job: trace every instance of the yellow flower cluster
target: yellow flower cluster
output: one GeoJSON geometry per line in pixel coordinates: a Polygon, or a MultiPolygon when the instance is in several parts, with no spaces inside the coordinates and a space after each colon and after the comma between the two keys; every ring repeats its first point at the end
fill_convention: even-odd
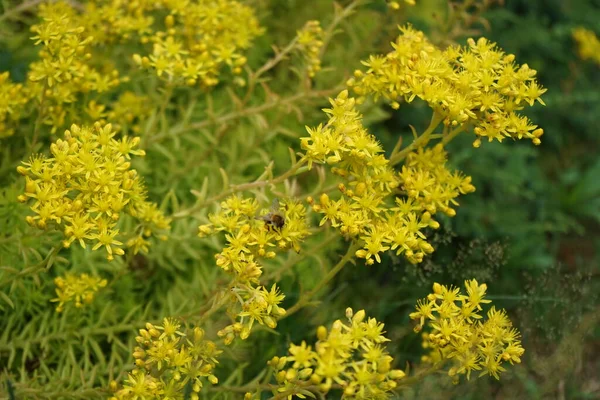
{"type": "Polygon", "coordinates": [[[116,131],[121,132],[125,130],[137,133],[141,131],[140,123],[152,113],[152,109],[148,105],[150,99],[146,96],[136,94],[130,91],[123,91],[117,99],[107,105],[99,103],[94,100],[89,101],[85,110],[86,117],[85,121],[96,121],[105,124],[107,120],[110,121],[116,131]]]}
{"type": "Polygon", "coordinates": [[[392,369],[393,358],[387,353],[385,343],[390,340],[383,336],[384,325],[373,318],[366,318],[364,309],[354,313],[349,307],[346,311],[347,325],[340,320],[335,321],[329,331],[322,325],[317,331],[318,340],[313,349],[303,341],[300,345],[290,344],[288,356],[273,358],[269,363],[276,371],[276,379],[279,385],[278,391],[290,395],[295,394],[302,398],[307,394],[307,388],[317,386],[320,393],[327,394],[333,387],[342,388],[343,398],[354,399],[386,399],[397,385],[397,381],[406,376],[402,370],[392,369]]]}
{"type": "Polygon", "coordinates": [[[322,29],[319,21],[311,20],[306,23],[302,29],[297,32],[297,48],[303,56],[305,60],[309,77],[314,77],[316,73],[320,71],[321,67],[321,50],[323,46],[323,29],[322,29]]]}
{"type": "Polygon", "coordinates": [[[246,59],[241,52],[250,47],[254,38],[262,33],[253,9],[237,1],[231,0],[134,0],[126,2],[119,0],[109,1],[93,1],[88,4],[86,14],[92,16],[88,23],[92,32],[98,32],[99,41],[110,41],[116,38],[127,39],[135,36],[143,44],[152,44],[152,50],[148,55],[134,54],[134,60],[140,67],[152,69],[160,77],[174,84],[200,85],[204,87],[215,86],[219,81],[220,70],[226,64],[234,74],[239,74],[246,63],[246,59]],[[156,20],[162,20],[163,24],[155,24],[156,20]]]}
{"type": "Polygon", "coordinates": [[[0,139],[14,134],[14,129],[24,110],[25,105],[29,100],[28,90],[21,84],[11,82],[9,72],[0,73],[0,139]]]}
{"type": "Polygon", "coordinates": [[[440,226],[431,216],[439,210],[449,215],[455,215],[451,205],[456,203],[454,199],[460,194],[472,192],[474,188],[470,183],[470,178],[449,171],[445,168],[446,154],[441,144],[431,149],[420,149],[408,155],[408,162],[397,174],[383,154],[383,149],[373,136],[369,134],[362,124],[362,118],[356,109],[356,101],[344,91],[331,101],[331,108],[324,110],[330,116],[327,125],[307,129],[310,136],[301,139],[301,144],[310,168],[314,162],[332,164],[332,172],[344,178],[347,183],[338,185],[343,196],[336,200],[323,193],[317,203],[313,198],[308,199],[314,210],[322,214],[321,226],[328,221],[346,237],[361,240],[364,247],[356,252],[357,257],[366,259],[367,264],[381,262],[380,253],[394,249],[398,255],[402,254],[412,263],[421,262],[424,255],[433,252],[433,247],[426,241],[422,230],[427,227],[436,228],[440,226]],[[403,189],[406,198],[396,196],[398,189],[403,189]]]}
{"type": "MultiPolygon", "coordinates": [[[[393,10],[399,10],[401,9],[401,5],[399,1],[388,1],[388,7],[389,7],[393,10]]],[[[413,6],[416,5],[416,1],[414,0],[404,0],[403,3],[407,5],[413,6]]]]}
{"type": "MultiPolygon", "coordinates": [[[[107,115],[107,119],[115,124],[116,128],[121,130],[123,126],[127,126],[132,131],[137,133],[141,131],[140,123],[150,116],[152,109],[148,107],[149,99],[147,96],[136,94],[130,91],[126,91],[121,93],[117,100],[111,104],[111,109],[107,115]]],[[[93,120],[97,120],[97,118],[93,118],[93,120]]]]}
{"type": "Polygon", "coordinates": [[[462,373],[469,379],[472,371],[482,370],[480,376],[488,374],[499,380],[499,374],[506,369],[501,365],[508,360],[511,364],[520,363],[524,350],[521,345],[519,332],[512,325],[504,310],[496,310],[494,306],[488,310],[486,319],[482,314],[482,305],[492,302],[485,299],[487,286],[473,280],[465,282],[466,294],[462,294],[459,288],[445,286],[435,283],[432,292],[428,297],[417,302],[416,311],[409,316],[419,322],[414,331],[420,331],[426,326],[430,330],[423,334],[424,347],[431,350],[430,355],[423,359],[433,363],[442,363],[448,360],[453,364],[447,373],[456,380],[462,373]]]}
{"type": "Polygon", "coordinates": [[[63,277],[59,277],[55,278],[54,282],[56,286],[56,290],[57,298],[50,300],[53,302],[57,302],[59,303],[55,311],[60,312],[64,311],[65,304],[75,301],[75,306],[78,308],[84,307],[84,303],[88,304],[92,302],[97,291],[101,288],[107,286],[107,281],[98,277],[90,276],[86,273],[78,275],[68,273],[63,277]]]}
{"type": "MultiPolygon", "coordinates": [[[[86,248],[86,241],[94,242],[93,250],[105,246],[108,260],[113,260],[114,254],[123,255],[122,243],[116,238],[119,232],[116,225],[124,212],[140,220],[135,232],[130,232],[127,244],[134,252],[147,251],[148,242],[146,238],[157,232],[163,235],[170,227],[170,220],[164,217],[155,204],[146,201],[146,192],[143,182],[136,170],[132,169],[130,161],[131,155],[144,155],[144,151],[135,149],[141,139],[125,137],[117,140],[110,124],[103,126],[96,122],[93,128],[74,126],[65,132],[64,140],[59,139],[49,147],[53,156],[34,155],[17,170],[26,177],[25,194],[18,197],[20,201],[36,200],[31,209],[36,215],[27,217],[27,222],[42,229],[53,226],[64,232],[64,246],[68,247],[74,242],[79,242],[82,247],[86,248]]],[[[166,235],[159,238],[166,239],[166,235]]]]}
{"type": "MultiPolygon", "coordinates": [[[[180,331],[181,325],[173,319],[165,318],[161,325],[146,324],[146,328],[139,331],[140,335],[135,338],[139,346],[134,349],[133,355],[135,359],[136,368],[128,375],[123,388],[117,390],[111,400],[188,399],[197,400],[206,380],[212,384],[216,384],[219,380],[213,374],[220,352],[214,342],[204,339],[204,331],[197,326],[187,333],[180,331]],[[187,386],[192,390],[188,398],[185,394],[187,386]]],[[[116,383],[112,381],[111,386],[116,389],[116,383]]]]}
{"type": "Polygon", "coordinates": [[[447,127],[463,130],[472,129],[477,137],[473,145],[478,148],[482,138],[501,141],[507,137],[515,139],[528,138],[538,145],[543,132],[526,117],[517,113],[527,104],[531,106],[536,100],[544,105],[540,97],[546,91],[535,81],[536,72],[525,64],[520,66],[514,63],[514,55],[506,54],[493,43],[484,38],[476,40],[468,39],[468,47],[452,46],[443,50],[430,43],[423,33],[409,26],[401,27],[401,34],[392,45],[395,50],[385,55],[373,55],[362,63],[368,68],[365,72],[358,70],[348,82],[361,101],[368,95],[386,98],[394,108],[398,108],[401,101],[411,102],[418,97],[426,102],[447,127]]]}
{"type": "Polygon", "coordinates": [[[118,85],[121,81],[118,71],[107,61],[96,68],[92,63],[91,47],[93,38],[86,31],[83,25],[85,18],[79,14],[67,3],[59,1],[40,5],[39,15],[42,20],[40,24],[34,25],[31,29],[34,34],[32,38],[37,46],[42,43],[43,47],[39,54],[41,60],[31,63],[28,78],[31,83],[30,88],[32,96],[37,99],[44,108],[44,123],[53,126],[53,131],[64,124],[67,114],[65,103],[73,103],[78,99],[77,95],[93,91],[103,93],[118,85]]]}
{"type": "Polygon", "coordinates": [[[580,27],[573,30],[572,36],[577,44],[579,57],[584,60],[591,60],[600,66],[600,40],[593,31],[580,27]]]}
{"type": "Polygon", "coordinates": [[[215,255],[217,265],[233,277],[229,290],[230,302],[229,313],[234,315],[240,320],[218,332],[228,345],[236,336],[247,339],[255,322],[272,328],[276,327],[278,319],[285,314],[285,310],[279,306],[284,297],[274,284],[270,290],[260,284],[259,279],[264,271],[260,259],[273,259],[276,255],[275,250],[300,249],[300,244],[309,233],[304,205],[292,200],[287,200],[280,205],[277,200],[271,210],[259,210],[259,203],[254,199],[245,199],[235,195],[222,202],[220,212],[210,215],[210,224],[199,226],[199,236],[203,237],[213,233],[223,232],[227,241],[226,247],[219,253],[215,255]]]}
{"type": "Polygon", "coordinates": [[[457,212],[451,207],[458,204],[454,199],[461,194],[466,194],[475,191],[475,187],[471,183],[471,177],[466,177],[460,172],[450,172],[445,166],[447,159],[447,154],[444,150],[442,144],[438,144],[431,148],[420,148],[408,155],[406,162],[399,174],[401,185],[407,196],[419,208],[425,210],[434,215],[438,210],[450,216],[454,216],[457,212]]]}

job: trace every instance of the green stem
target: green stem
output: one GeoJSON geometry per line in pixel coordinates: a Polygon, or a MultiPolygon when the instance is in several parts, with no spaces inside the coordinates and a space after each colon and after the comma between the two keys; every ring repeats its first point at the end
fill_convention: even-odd
{"type": "Polygon", "coordinates": [[[225,198],[235,193],[260,188],[271,185],[275,185],[282,182],[291,177],[302,173],[308,170],[305,166],[306,162],[306,159],[302,158],[286,172],[279,176],[271,179],[257,181],[238,185],[231,185],[229,189],[219,194],[209,198],[193,206],[178,212],[172,215],[172,218],[177,219],[184,218],[204,208],[205,207],[225,198]]]}
{"type": "Polygon", "coordinates": [[[288,317],[298,311],[307,304],[308,304],[312,297],[316,294],[334,278],[344,267],[347,263],[355,257],[355,252],[360,248],[359,244],[355,242],[350,245],[346,253],[342,258],[324,277],[312,290],[302,295],[298,302],[288,309],[283,317],[284,318],[288,317]]]}
{"type": "Polygon", "coordinates": [[[234,111],[215,118],[206,119],[202,121],[190,124],[149,137],[147,141],[147,147],[154,143],[168,137],[175,137],[190,131],[199,130],[214,125],[221,125],[225,124],[229,121],[258,114],[280,106],[290,106],[299,100],[326,97],[338,92],[341,88],[337,87],[332,89],[319,91],[301,92],[286,98],[275,97],[260,105],[246,108],[234,111]]]}
{"type": "Polygon", "coordinates": [[[34,152],[37,142],[39,135],[39,130],[40,130],[44,114],[44,105],[46,98],[46,91],[48,87],[47,81],[45,81],[44,86],[42,92],[42,96],[38,108],[38,114],[34,126],[34,132],[31,145],[31,152],[34,152]]]}
{"type": "Polygon", "coordinates": [[[441,143],[445,145],[446,144],[453,140],[458,134],[466,130],[466,126],[465,125],[461,125],[443,136],[441,143]]]}
{"type": "Polygon", "coordinates": [[[44,270],[46,270],[51,266],[62,247],[61,245],[56,245],[58,246],[52,248],[45,258],[36,264],[22,269],[19,272],[0,281],[0,288],[18,279],[28,276],[34,275],[44,270]]]}
{"type": "Polygon", "coordinates": [[[172,82],[169,81],[166,85],[166,87],[164,93],[164,98],[162,102],[161,103],[159,110],[159,115],[166,117],[164,114],[169,103],[172,97],[174,87],[172,83],[172,82]]]}
{"type": "Polygon", "coordinates": [[[340,12],[335,14],[334,18],[325,31],[323,35],[323,44],[320,50],[319,54],[319,58],[322,59],[331,40],[335,34],[335,30],[340,23],[354,13],[355,9],[364,4],[368,2],[364,0],[354,0],[340,12]]]}
{"type": "MultiPolygon", "coordinates": [[[[18,17],[22,13],[26,12],[32,8],[36,7],[41,3],[48,1],[46,0],[28,0],[13,8],[8,10],[1,15],[0,16],[0,22],[8,19],[12,19],[18,17]]],[[[74,8],[80,11],[84,11],[84,8],[79,2],[72,0],[66,2],[74,8]]]]}
{"type": "MultiPolygon", "coordinates": [[[[270,398],[270,400],[279,400],[288,399],[289,396],[292,396],[298,393],[298,389],[290,389],[290,390],[283,392],[277,394],[270,398]]],[[[309,385],[311,386],[307,386],[300,388],[302,389],[313,392],[317,392],[319,391],[319,387],[315,385],[309,385]]]]}
{"type": "Polygon", "coordinates": [[[440,370],[446,363],[446,360],[442,360],[429,368],[425,370],[421,371],[413,376],[409,377],[403,379],[398,382],[398,387],[402,387],[411,386],[419,382],[425,378],[425,377],[433,374],[440,370]]]}
{"type": "Polygon", "coordinates": [[[301,253],[292,255],[289,260],[278,269],[273,271],[265,276],[265,281],[270,281],[275,278],[276,281],[279,281],[283,273],[294,267],[299,261],[305,259],[308,255],[315,254],[319,254],[320,251],[328,246],[334,241],[340,237],[335,234],[333,234],[323,240],[319,245],[310,249],[310,252],[304,251],[301,253]]]}
{"type": "Polygon", "coordinates": [[[247,384],[249,385],[239,386],[218,385],[216,386],[207,386],[204,390],[215,392],[235,392],[240,393],[251,392],[257,389],[272,390],[274,385],[268,384],[247,384]]]}
{"type": "Polygon", "coordinates": [[[395,154],[390,157],[390,166],[394,166],[403,161],[409,153],[413,151],[417,148],[425,146],[429,141],[431,139],[431,135],[442,121],[444,117],[434,111],[429,125],[425,131],[419,136],[408,146],[404,149],[395,154]]]}
{"type": "Polygon", "coordinates": [[[102,388],[77,389],[72,391],[64,390],[49,391],[45,388],[40,388],[20,387],[21,385],[25,386],[25,383],[15,383],[15,394],[17,399],[30,399],[34,398],[39,399],[62,399],[66,398],[75,399],[90,399],[95,398],[99,399],[106,398],[108,394],[108,389],[102,388]]]}

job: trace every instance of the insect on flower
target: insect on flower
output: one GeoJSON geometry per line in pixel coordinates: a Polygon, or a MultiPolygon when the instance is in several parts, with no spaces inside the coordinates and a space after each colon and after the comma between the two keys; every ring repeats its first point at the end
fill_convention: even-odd
{"type": "Polygon", "coordinates": [[[271,206],[269,213],[263,216],[256,217],[256,219],[265,221],[265,226],[269,229],[274,228],[278,230],[282,228],[285,224],[285,219],[284,215],[280,211],[280,207],[279,200],[275,197],[271,206]]]}

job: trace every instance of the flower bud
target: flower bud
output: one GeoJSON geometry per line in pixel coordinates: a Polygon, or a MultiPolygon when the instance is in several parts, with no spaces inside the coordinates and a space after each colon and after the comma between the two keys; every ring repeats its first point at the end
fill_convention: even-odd
{"type": "Polygon", "coordinates": [[[295,380],[298,374],[297,375],[297,370],[293,369],[288,369],[286,372],[285,378],[287,381],[291,381],[295,380]]]}
{"type": "Polygon", "coordinates": [[[310,376],[312,375],[313,369],[311,368],[305,368],[300,371],[299,375],[298,375],[300,379],[304,380],[310,376]]]}
{"type": "Polygon", "coordinates": [[[271,317],[269,316],[267,316],[263,318],[264,321],[267,326],[272,329],[275,329],[277,325],[276,321],[271,317]]]}
{"type": "Polygon", "coordinates": [[[365,192],[367,187],[365,183],[363,182],[359,182],[356,186],[354,191],[357,196],[361,196],[366,193],[365,192]]]}
{"type": "Polygon", "coordinates": [[[280,370],[284,368],[286,363],[287,363],[287,357],[280,357],[277,364],[277,370],[280,370]]]}
{"type": "Polygon", "coordinates": [[[367,252],[367,251],[363,249],[360,249],[355,252],[356,257],[361,258],[366,258],[368,253],[367,252]]]}
{"type": "Polygon", "coordinates": [[[286,376],[286,371],[279,371],[276,375],[276,381],[280,383],[281,383],[285,382],[286,376]]]}
{"type": "Polygon", "coordinates": [[[404,371],[398,369],[396,370],[392,370],[390,373],[390,378],[396,380],[404,378],[406,375],[404,371]]]}
{"type": "Polygon", "coordinates": [[[317,330],[317,338],[322,341],[326,340],[328,332],[325,326],[319,326],[317,330]]]}
{"type": "Polygon", "coordinates": [[[172,28],[174,25],[175,21],[173,15],[169,15],[165,17],[165,26],[168,28],[172,28]]]}
{"type": "Polygon", "coordinates": [[[352,318],[352,322],[355,323],[359,323],[363,321],[366,315],[366,314],[364,310],[359,310],[352,318]]]}

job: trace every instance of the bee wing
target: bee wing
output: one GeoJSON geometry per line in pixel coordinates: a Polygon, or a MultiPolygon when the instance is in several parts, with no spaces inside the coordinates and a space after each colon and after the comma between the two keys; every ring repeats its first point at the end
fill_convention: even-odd
{"type": "Polygon", "coordinates": [[[279,212],[280,206],[279,200],[278,198],[274,198],[272,202],[272,204],[270,210],[271,213],[275,213],[279,212]]]}
{"type": "Polygon", "coordinates": [[[274,198],[269,211],[266,215],[258,216],[255,217],[255,219],[260,220],[267,221],[271,221],[272,218],[274,214],[278,214],[279,212],[280,204],[278,199],[274,198]]]}

